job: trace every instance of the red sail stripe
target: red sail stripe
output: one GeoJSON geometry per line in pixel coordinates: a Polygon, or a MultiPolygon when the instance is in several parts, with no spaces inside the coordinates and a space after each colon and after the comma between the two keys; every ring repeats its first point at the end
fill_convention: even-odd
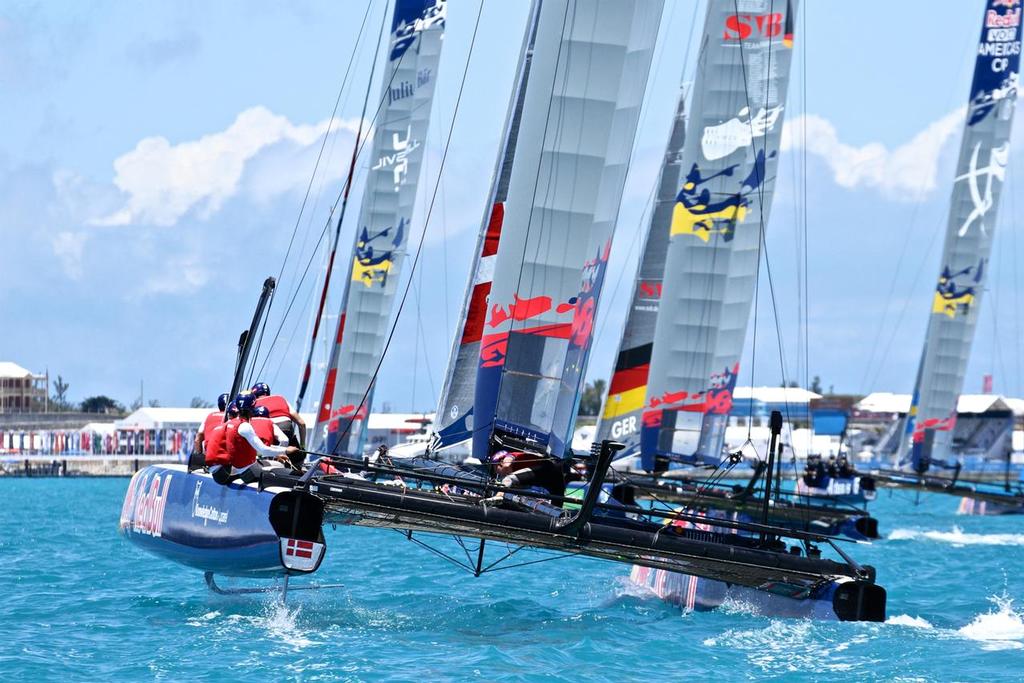
{"type": "Polygon", "coordinates": [[[484,282],[475,285],[472,291],[470,303],[467,313],[466,321],[461,341],[462,345],[480,341],[483,333],[487,312],[487,300],[491,287],[491,282],[484,282]]]}
{"type": "Polygon", "coordinates": [[[481,255],[483,257],[495,255],[498,251],[500,236],[503,224],[504,212],[504,204],[500,202],[493,205],[491,215],[485,235],[484,243],[481,255]]]}

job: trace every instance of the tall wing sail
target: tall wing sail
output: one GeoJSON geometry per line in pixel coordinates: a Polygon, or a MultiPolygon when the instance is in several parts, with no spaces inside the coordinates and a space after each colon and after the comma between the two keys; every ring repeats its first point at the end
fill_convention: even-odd
{"type": "MultiPolygon", "coordinates": [[[[932,301],[926,338],[906,430],[913,445],[914,466],[923,472],[932,456],[944,460],[949,454],[958,401],[974,334],[996,221],[997,210],[1010,150],[1009,140],[1017,95],[1021,42],[1021,3],[987,0],[973,77],[965,127],[954,183],[940,272],[932,301]]],[[[907,452],[906,438],[900,445],[901,458],[907,452]]]]}
{"type": "Polygon", "coordinates": [[[658,183],[655,204],[647,230],[634,284],[631,306],[628,312],[602,412],[597,425],[595,441],[613,439],[627,446],[619,454],[624,457],[638,452],[640,445],[640,424],[645,401],[655,328],[659,308],[669,235],[668,231],[681,181],[682,155],[685,138],[685,94],[681,89],[678,105],[658,183]]]}
{"type": "Polygon", "coordinates": [[[662,0],[642,0],[626,3],[615,0],[543,0],[529,79],[527,84],[516,154],[504,210],[504,221],[484,327],[474,399],[473,455],[484,460],[489,454],[491,433],[497,431],[529,439],[555,456],[562,457],[574,423],[580,385],[591,343],[594,316],[605,273],[609,249],[662,10],[662,0]]]}
{"type": "Polygon", "coordinates": [[[435,418],[436,436],[431,448],[439,450],[470,439],[473,427],[472,419],[475,383],[480,354],[480,345],[487,313],[487,301],[491,287],[495,261],[500,243],[505,207],[515,154],[536,31],[540,0],[534,0],[524,41],[503,135],[504,145],[492,178],[491,200],[481,226],[467,290],[435,418]]]}
{"type": "Polygon", "coordinates": [[[382,355],[393,302],[405,254],[427,132],[444,33],[447,8],[446,0],[396,0],[381,95],[382,105],[372,147],[369,172],[358,223],[352,259],[312,443],[315,448],[347,453],[359,452],[364,436],[363,424],[370,408],[373,375],[382,355]]]}
{"type": "Polygon", "coordinates": [[[654,469],[659,458],[693,462],[719,461],[753,298],[761,231],[769,218],[790,68],[796,0],[710,0],[691,108],[689,132],[682,154],[683,177],[668,227],[669,239],[660,308],[655,329],[646,400],[641,424],[641,452],[644,468],[654,469]]]}

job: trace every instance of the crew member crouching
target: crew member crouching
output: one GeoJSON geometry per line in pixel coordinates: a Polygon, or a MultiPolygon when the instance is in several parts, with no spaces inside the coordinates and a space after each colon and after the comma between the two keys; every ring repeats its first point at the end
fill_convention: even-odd
{"type": "MultiPolygon", "coordinates": [[[[263,382],[254,384],[250,392],[256,397],[256,406],[268,408],[270,418],[285,434],[288,438],[288,443],[292,446],[303,448],[306,442],[306,426],[301,416],[293,410],[288,402],[283,396],[271,393],[269,385],[263,382]]],[[[299,453],[299,460],[292,462],[298,469],[301,465],[305,457],[299,453]]]]}
{"type": "MultiPolygon", "coordinates": [[[[216,472],[211,468],[214,479],[221,483],[226,483],[237,478],[246,483],[258,481],[263,470],[257,461],[257,457],[274,458],[284,455],[293,460],[299,449],[293,446],[285,447],[266,443],[261,439],[252,423],[255,407],[255,396],[247,392],[238,396],[234,401],[240,415],[226,423],[226,428],[224,440],[230,467],[229,475],[220,474],[226,468],[222,465],[216,472]]],[[[272,443],[274,439],[273,432],[267,432],[266,427],[259,427],[272,443]]]]}
{"type": "MultiPolygon", "coordinates": [[[[560,467],[549,459],[536,454],[504,450],[499,450],[492,457],[497,477],[502,485],[511,488],[528,488],[534,486],[542,488],[555,497],[563,497],[565,493],[565,475],[560,467]]],[[[561,501],[556,501],[555,505],[561,508],[561,501]]]]}

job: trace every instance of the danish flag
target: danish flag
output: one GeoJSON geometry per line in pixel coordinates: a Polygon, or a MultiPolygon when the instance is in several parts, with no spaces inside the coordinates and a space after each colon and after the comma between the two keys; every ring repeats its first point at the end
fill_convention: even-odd
{"type": "Polygon", "coordinates": [[[311,559],[313,554],[314,543],[295,539],[289,539],[286,548],[286,555],[302,558],[311,559]]]}

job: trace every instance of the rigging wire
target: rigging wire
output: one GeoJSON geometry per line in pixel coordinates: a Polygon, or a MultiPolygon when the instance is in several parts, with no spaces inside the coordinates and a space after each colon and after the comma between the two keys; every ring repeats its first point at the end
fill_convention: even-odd
{"type": "MultiPolygon", "coordinates": [[[[435,183],[430,203],[420,233],[420,237],[396,313],[381,353],[359,404],[360,408],[356,410],[357,415],[366,405],[367,398],[372,390],[384,360],[390,347],[413,282],[413,277],[417,270],[425,241],[426,233],[437,197],[450,147],[453,132],[457,118],[476,41],[484,3],[481,1],[475,21],[465,65],[448,132],[438,170],[438,178],[435,183]]],[[[331,454],[336,455],[337,449],[351,429],[354,420],[349,420],[335,442],[331,454]]]]}

